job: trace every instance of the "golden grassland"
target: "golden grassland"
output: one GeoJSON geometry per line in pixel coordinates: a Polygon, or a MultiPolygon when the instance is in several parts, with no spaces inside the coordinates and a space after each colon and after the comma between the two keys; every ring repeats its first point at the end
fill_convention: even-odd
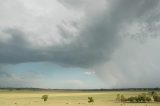
{"type": "Polygon", "coordinates": [[[120,91],[115,92],[109,91],[94,91],[96,92],[86,91],[47,91],[16,91],[12,90],[14,91],[0,91],[0,106],[160,106],[160,103],[150,102],[152,103],[119,103],[115,101],[116,95],[119,94],[124,94],[125,97],[131,96],[135,96],[143,92],[127,91],[120,92],[120,91]],[[42,95],[48,95],[49,97],[47,101],[45,102],[41,99],[42,95]],[[93,97],[94,99],[94,103],[88,103],[88,97],[93,97]]]}

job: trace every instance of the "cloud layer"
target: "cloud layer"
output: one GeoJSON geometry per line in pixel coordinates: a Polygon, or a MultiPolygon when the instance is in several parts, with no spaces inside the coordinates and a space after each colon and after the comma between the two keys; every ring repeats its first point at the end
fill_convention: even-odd
{"type": "Polygon", "coordinates": [[[85,68],[94,70],[96,75],[100,77],[110,87],[154,87],[159,85],[158,81],[159,79],[157,75],[159,67],[157,63],[160,59],[158,55],[159,51],[159,37],[155,37],[159,34],[159,19],[160,13],[158,12],[159,8],[159,0],[111,0],[101,0],[97,2],[96,0],[81,0],[77,1],[73,0],[62,0],[54,1],[34,0],[30,1],[24,0],[25,1],[20,0],[12,1],[8,0],[4,1],[0,0],[0,15],[4,17],[0,21],[1,22],[0,27],[0,64],[15,64],[29,62],[40,62],[47,61],[64,66],[85,68]],[[143,77],[146,72],[147,80],[143,77]],[[54,8],[51,4],[55,6],[54,8]]]}

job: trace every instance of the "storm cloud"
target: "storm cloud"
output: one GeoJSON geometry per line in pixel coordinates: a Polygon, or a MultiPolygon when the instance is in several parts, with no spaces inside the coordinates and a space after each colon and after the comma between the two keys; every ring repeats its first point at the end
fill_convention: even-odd
{"type": "MultiPolygon", "coordinates": [[[[159,33],[159,15],[160,17],[159,8],[159,0],[102,0],[98,1],[94,0],[81,0],[77,1],[73,0],[59,0],[55,2],[58,4],[57,8],[61,8],[61,13],[55,14],[52,6],[47,7],[43,15],[38,11],[43,11],[43,8],[39,8],[44,1],[39,2],[35,0],[33,3],[38,4],[32,7],[25,2],[24,3],[20,0],[16,0],[17,4],[12,4],[13,1],[6,0],[8,1],[0,1],[1,8],[0,9],[0,15],[4,17],[0,22],[4,21],[0,26],[0,64],[15,64],[31,62],[51,62],[66,67],[76,67],[94,70],[96,75],[102,79],[110,87],[154,87],[159,85],[158,81],[159,79],[157,75],[159,68],[157,62],[160,60],[158,51],[159,39],[158,35],[159,33]],[[9,10],[5,5],[15,6],[18,5],[17,9],[9,10]],[[60,18],[57,23],[55,16],[62,17],[64,16],[60,14],[64,14],[65,18],[60,18]],[[148,80],[144,79],[144,73],[147,73],[148,80]],[[148,65],[150,64],[156,65],[155,67],[148,65]],[[34,12],[29,12],[33,8],[34,12]],[[133,62],[134,66],[130,66],[133,62]],[[18,8],[22,9],[20,12],[18,8]],[[20,15],[21,11],[24,13],[20,15]],[[9,16],[15,17],[13,19],[9,16]],[[132,80],[135,82],[131,84],[132,80]],[[31,17],[27,16],[31,14],[31,17]]],[[[50,0],[45,5],[52,3],[50,0]]]]}

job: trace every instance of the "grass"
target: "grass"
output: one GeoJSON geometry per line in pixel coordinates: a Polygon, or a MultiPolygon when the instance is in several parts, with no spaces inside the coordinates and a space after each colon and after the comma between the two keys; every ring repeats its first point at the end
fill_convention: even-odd
{"type": "Polygon", "coordinates": [[[124,96],[135,96],[141,93],[143,92],[131,92],[127,91],[119,92],[82,92],[78,91],[72,92],[73,91],[68,92],[64,91],[43,91],[39,92],[41,91],[0,91],[0,106],[160,106],[160,103],[123,103],[119,103],[115,102],[116,95],[119,93],[120,94],[124,94],[124,96]],[[45,102],[41,99],[42,95],[48,95],[49,97],[47,101],[45,102]],[[88,97],[93,97],[95,101],[92,105],[92,103],[88,103],[88,97]]]}

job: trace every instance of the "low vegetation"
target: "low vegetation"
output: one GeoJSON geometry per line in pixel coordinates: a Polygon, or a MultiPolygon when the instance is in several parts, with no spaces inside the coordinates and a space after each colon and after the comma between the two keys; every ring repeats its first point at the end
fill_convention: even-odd
{"type": "Polygon", "coordinates": [[[160,95],[157,95],[159,94],[155,92],[151,92],[150,94],[153,98],[155,102],[160,102],[160,95]]]}
{"type": "Polygon", "coordinates": [[[93,103],[94,101],[93,97],[88,97],[88,103],[93,103]]]}
{"type": "Polygon", "coordinates": [[[48,97],[48,95],[42,95],[41,99],[44,99],[42,100],[47,101],[48,97]]]}
{"type": "Polygon", "coordinates": [[[139,103],[143,103],[152,102],[150,101],[155,102],[160,102],[160,95],[159,97],[158,93],[154,92],[151,92],[147,93],[142,93],[136,96],[131,96],[127,98],[126,97],[125,98],[123,94],[119,95],[121,94],[117,94],[116,101],[120,102],[124,102],[139,103]]]}

